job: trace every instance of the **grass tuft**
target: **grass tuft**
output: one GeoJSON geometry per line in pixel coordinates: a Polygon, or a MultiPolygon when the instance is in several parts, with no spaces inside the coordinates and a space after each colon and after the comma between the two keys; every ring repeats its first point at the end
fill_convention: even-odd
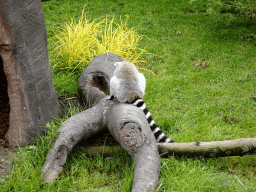
{"type": "Polygon", "coordinates": [[[146,51],[145,49],[139,48],[139,43],[142,38],[134,29],[128,29],[127,22],[129,17],[127,14],[125,22],[123,23],[120,15],[120,22],[114,18],[110,19],[107,17],[104,19],[96,19],[91,22],[88,20],[85,12],[83,8],[82,15],[77,23],[73,18],[70,22],[65,23],[65,28],[58,28],[60,32],[55,34],[52,39],[55,48],[53,49],[51,54],[56,55],[57,62],[53,62],[53,68],[57,70],[62,70],[67,69],[73,72],[80,72],[89,64],[92,59],[102,53],[109,52],[113,53],[118,55],[125,60],[128,60],[136,64],[140,62],[144,62],[142,56],[146,51]]]}

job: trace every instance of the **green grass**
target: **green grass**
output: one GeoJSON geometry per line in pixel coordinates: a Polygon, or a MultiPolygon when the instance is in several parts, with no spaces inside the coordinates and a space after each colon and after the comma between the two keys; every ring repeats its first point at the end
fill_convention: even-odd
{"type": "MultiPolygon", "coordinates": [[[[90,21],[98,18],[107,16],[116,18],[129,16],[127,27],[135,29],[139,35],[145,36],[141,42],[141,48],[145,47],[149,54],[144,58],[148,65],[143,66],[148,70],[142,70],[147,80],[146,92],[144,99],[155,120],[166,134],[177,142],[210,141],[255,137],[256,118],[256,40],[251,34],[256,34],[256,20],[237,17],[228,26],[223,15],[209,15],[205,13],[207,3],[203,0],[196,4],[188,4],[188,0],[176,1],[139,1],[131,0],[127,2],[118,0],[106,1],[98,0],[90,1],[52,0],[43,3],[47,27],[48,37],[52,38],[57,27],[64,27],[65,22],[70,21],[73,16],[76,20],[80,17],[84,4],[86,4],[86,14],[90,21]],[[155,75],[147,71],[153,71],[155,75]]],[[[57,129],[68,116],[49,123],[50,133],[40,141],[35,144],[20,149],[21,156],[14,163],[14,170],[9,176],[9,180],[1,183],[5,191],[129,191],[131,187],[133,174],[132,167],[132,160],[126,152],[122,152],[108,156],[97,155],[91,156],[84,152],[78,144],[69,156],[64,168],[57,180],[52,185],[45,185],[40,178],[40,173],[51,142],[57,129]]],[[[240,157],[230,157],[210,159],[198,158],[161,158],[161,169],[159,186],[157,191],[256,191],[255,177],[256,171],[256,160],[255,155],[240,157]]],[[[54,85],[59,95],[77,95],[77,82],[80,74],[69,75],[64,72],[56,75],[52,70],[54,85]]],[[[109,145],[109,138],[104,142],[94,139],[102,145],[109,145]]],[[[53,45],[50,40],[48,43],[49,51],[53,50],[53,45]]],[[[53,56],[49,54],[50,60],[54,60],[53,56]]],[[[73,110],[71,115],[78,111],[73,110]]]]}

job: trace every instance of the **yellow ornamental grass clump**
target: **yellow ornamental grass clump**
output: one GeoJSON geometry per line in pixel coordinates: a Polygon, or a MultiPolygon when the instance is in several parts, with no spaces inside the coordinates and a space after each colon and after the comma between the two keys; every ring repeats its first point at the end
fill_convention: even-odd
{"type": "Polygon", "coordinates": [[[128,29],[126,25],[128,19],[128,15],[124,24],[121,20],[121,17],[119,24],[114,18],[110,20],[107,18],[100,20],[94,20],[91,22],[89,22],[83,10],[81,18],[76,23],[73,18],[70,22],[65,24],[65,27],[60,29],[60,33],[56,34],[55,48],[53,50],[53,54],[56,55],[57,61],[52,67],[62,70],[60,69],[69,69],[74,72],[83,70],[91,61],[95,57],[101,53],[110,52],[118,55],[125,60],[128,60],[134,63],[143,62],[141,59],[143,53],[146,53],[145,49],[139,49],[139,42],[142,37],[137,34],[133,29],[128,29]]]}

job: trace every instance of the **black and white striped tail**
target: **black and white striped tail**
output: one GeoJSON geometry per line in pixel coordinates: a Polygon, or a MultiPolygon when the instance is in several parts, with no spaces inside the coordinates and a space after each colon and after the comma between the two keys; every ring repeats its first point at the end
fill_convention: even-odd
{"type": "Polygon", "coordinates": [[[173,143],[174,141],[167,137],[154,121],[153,118],[150,113],[147,107],[146,106],[145,102],[141,99],[137,98],[131,103],[134,105],[138,107],[143,110],[144,113],[146,117],[152,131],[157,141],[157,143],[173,143]]]}

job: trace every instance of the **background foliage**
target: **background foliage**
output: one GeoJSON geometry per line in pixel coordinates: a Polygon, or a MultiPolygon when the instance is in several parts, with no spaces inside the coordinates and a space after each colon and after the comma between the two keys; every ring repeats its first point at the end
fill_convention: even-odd
{"type": "MultiPolygon", "coordinates": [[[[211,14],[221,14],[225,15],[226,24],[228,25],[232,23],[230,22],[236,18],[236,17],[243,16],[245,20],[246,19],[256,19],[256,1],[252,0],[206,0],[207,4],[207,6],[206,13],[211,14]]],[[[195,3],[199,4],[203,1],[199,0],[190,0],[189,3],[195,3]]]]}

